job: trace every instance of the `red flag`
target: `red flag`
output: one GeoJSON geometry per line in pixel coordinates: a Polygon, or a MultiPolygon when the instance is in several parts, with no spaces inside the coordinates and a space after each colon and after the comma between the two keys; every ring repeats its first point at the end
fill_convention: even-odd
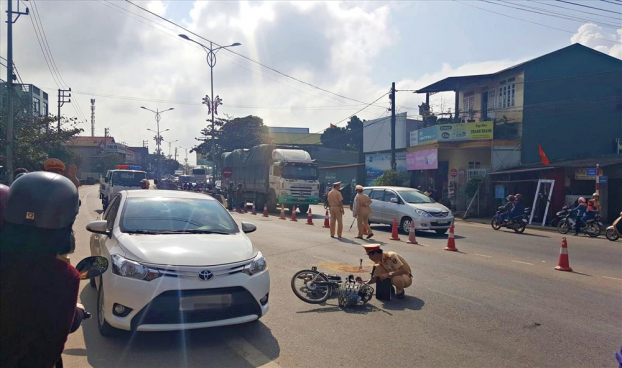
{"type": "Polygon", "coordinates": [[[538,143],[539,157],[540,155],[541,161],[545,166],[549,166],[549,160],[546,155],[540,143],[538,143]]]}
{"type": "Polygon", "coordinates": [[[330,125],[331,129],[333,127],[335,127],[335,125],[331,123],[330,125]]]}

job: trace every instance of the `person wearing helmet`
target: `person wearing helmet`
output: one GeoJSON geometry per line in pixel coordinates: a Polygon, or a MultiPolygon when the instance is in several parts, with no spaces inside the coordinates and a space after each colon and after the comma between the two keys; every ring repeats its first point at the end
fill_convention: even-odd
{"type": "Polygon", "coordinates": [[[80,276],[73,266],[56,258],[60,254],[68,253],[70,246],[71,229],[78,212],[78,193],[74,184],[63,176],[48,172],[34,172],[14,181],[4,199],[3,222],[0,228],[0,273],[0,294],[0,367],[53,367],[59,359],[72,326],[77,304],[80,276]]]}
{"type": "Polygon", "coordinates": [[[584,197],[580,197],[576,200],[578,201],[578,205],[571,210],[575,215],[576,219],[575,231],[574,236],[578,236],[579,234],[580,229],[583,225],[582,220],[587,210],[587,205],[586,201],[584,197]]]}
{"type": "Polygon", "coordinates": [[[60,160],[55,158],[50,158],[44,162],[44,170],[50,172],[55,173],[60,175],[64,175],[78,188],[80,185],[79,179],[77,177],[77,167],[73,164],[69,166],[66,175],[65,172],[66,168],[64,163],[60,160]]]}
{"type": "Polygon", "coordinates": [[[596,207],[598,212],[602,211],[602,210],[599,193],[598,192],[594,192],[596,193],[593,193],[592,198],[594,200],[595,206],[596,207]]]}
{"type": "Polygon", "coordinates": [[[502,211],[503,220],[508,222],[509,216],[509,215],[515,204],[515,196],[513,195],[509,195],[505,198],[507,199],[507,203],[504,206],[498,208],[502,211]]]}
{"type": "Polygon", "coordinates": [[[515,201],[514,206],[510,212],[509,219],[510,217],[510,222],[511,222],[516,218],[522,215],[524,211],[525,207],[522,197],[521,193],[517,193],[514,197],[515,197],[515,201]]]}

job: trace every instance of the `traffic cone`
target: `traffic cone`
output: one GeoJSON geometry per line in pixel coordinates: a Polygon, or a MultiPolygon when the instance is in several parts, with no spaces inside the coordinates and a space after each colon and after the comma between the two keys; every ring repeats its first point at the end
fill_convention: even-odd
{"type": "Polygon", "coordinates": [[[458,251],[458,250],[455,245],[454,231],[454,227],[453,223],[452,223],[449,229],[449,232],[447,245],[444,249],[448,251],[458,251]]]}
{"type": "Polygon", "coordinates": [[[236,207],[236,212],[238,213],[242,213],[242,211],[239,203],[236,207]]]}
{"type": "Polygon", "coordinates": [[[415,225],[414,220],[410,222],[409,234],[409,238],[407,242],[407,243],[412,244],[418,244],[415,234],[415,225]]]}
{"type": "Polygon", "coordinates": [[[257,214],[255,204],[255,202],[253,202],[252,209],[252,215],[256,215],[257,214]]]}
{"type": "Polygon", "coordinates": [[[284,209],[284,205],[282,204],[281,203],[281,207],[280,218],[278,219],[285,220],[286,220],[284,209]]]}
{"type": "Polygon", "coordinates": [[[324,222],[323,228],[330,228],[329,216],[329,212],[327,209],[326,212],[324,222]]]}
{"type": "Polygon", "coordinates": [[[398,228],[397,221],[394,217],[392,228],[392,234],[390,240],[400,240],[400,239],[398,235],[398,228]]]}
{"type": "Polygon", "coordinates": [[[573,271],[569,264],[569,259],[567,246],[567,242],[566,237],[562,238],[562,243],[561,245],[558,266],[555,267],[556,270],[563,271],[571,272],[573,271]]]}
{"type": "Polygon", "coordinates": [[[312,212],[311,208],[309,208],[307,220],[307,225],[314,225],[312,216],[312,212]]]}
{"type": "Polygon", "coordinates": [[[264,205],[263,213],[263,217],[269,217],[268,215],[267,204],[264,205]]]}
{"type": "Polygon", "coordinates": [[[292,221],[297,222],[296,211],[296,207],[295,204],[292,208],[291,222],[292,221]]]}

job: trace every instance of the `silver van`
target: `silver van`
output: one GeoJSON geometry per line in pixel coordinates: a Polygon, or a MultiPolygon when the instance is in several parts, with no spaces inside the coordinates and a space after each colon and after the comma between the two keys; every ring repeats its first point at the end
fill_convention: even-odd
{"type": "Polygon", "coordinates": [[[373,187],[366,187],[363,192],[372,199],[370,219],[370,223],[391,224],[395,218],[398,222],[400,230],[405,233],[409,231],[411,222],[414,220],[416,230],[433,230],[440,234],[446,233],[453,221],[454,217],[448,208],[416,189],[404,187],[384,187],[377,186],[373,187]]]}

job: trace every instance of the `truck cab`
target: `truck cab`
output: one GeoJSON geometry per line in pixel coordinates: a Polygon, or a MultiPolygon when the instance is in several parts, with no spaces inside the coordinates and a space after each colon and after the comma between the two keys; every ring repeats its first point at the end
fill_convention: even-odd
{"type": "Polygon", "coordinates": [[[118,165],[116,170],[108,170],[106,176],[102,178],[102,182],[100,184],[100,197],[102,201],[102,206],[104,211],[106,210],[108,205],[117,193],[123,190],[128,190],[141,189],[141,182],[143,179],[147,179],[147,174],[140,166],[128,165],[118,165]]]}
{"type": "Polygon", "coordinates": [[[318,173],[317,165],[305,151],[283,150],[277,150],[273,154],[274,161],[270,168],[269,182],[276,194],[278,204],[282,204],[291,209],[294,205],[298,207],[301,213],[307,213],[310,204],[318,204],[320,200],[318,173]],[[305,157],[294,157],[300,155],[305,157]]]}

